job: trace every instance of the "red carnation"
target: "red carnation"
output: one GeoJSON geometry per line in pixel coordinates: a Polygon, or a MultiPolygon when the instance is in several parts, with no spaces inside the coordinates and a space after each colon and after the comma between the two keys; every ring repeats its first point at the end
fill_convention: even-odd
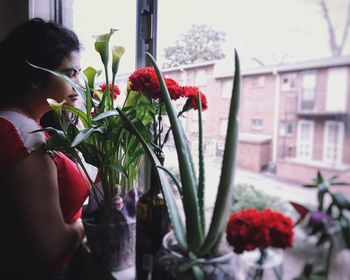
{"type": "MultiPolygon", "coordinates": [[[[198,87],[188,86],[183,86],[184,96],[188,98],[184,107],[185,112],[186,111],[192,109],[198,109],[197,98],[197,94],[199,90],[198,87]]],[[[208,108],[206,96],[201,92],[200,93],[200,98],[202,107],[202,111],[206,110],[208,108]]]]}
{"type": "Polygon", "coordinates": [[[160,89],[159,84],[155,70],[151,67],[145,67],[135,71],[134,73],[130,75],[129,79],[130,83],[130,87],[131,89],[140,93],[145,92],[151,98],[159,98],[160,89]]]}
{"type": "Polygon", "coordinates": [[[241,253],[244,251],[250,251],[257,248],[262,249],[269,247],[284,248],[292,246],[293,230],[293,224],[290,218],[270,209],[266,209],[262,211],[259,211],[255,209],[244,209],[231,215],[227,223],[226,232],[226,237],[229,244],[234,247],[234,251],[237,253],[241,253]]]}
{"type": "MultiPolygon", "coordinates": [[[[145,67],[135,71],[129,78],[131,91],[132,90],[136,91],[140,93],[145,93],[149,98],[156,99],[161,98],[162,95],[159,82],[154,68],[150,67],[145,67]]],[[[182,87],[178,85],[176,81],[170,78],[165,78],[165,82],[169,92],[171,99],[175,100],[182,96],[183,96],[183,91],[182,87]]]]}
{"type": "MultiPolygon", "coordinates": [[[[113,93],[113,96],[115,100],[120,93],[120,90],[118,86],[116,85],[114,85],[114,88],[112,92],[112,84],[109,84],[110,93],[114,92],[113,93]]],[[[104,91],[105,93],[106,88],[106,84],[104,83],[100,85],[99,87],[103,93],[104,91]]]]}

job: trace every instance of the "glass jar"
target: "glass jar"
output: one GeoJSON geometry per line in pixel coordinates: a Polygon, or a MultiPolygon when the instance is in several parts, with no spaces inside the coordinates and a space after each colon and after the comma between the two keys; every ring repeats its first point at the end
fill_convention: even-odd
{"type": "Polygon", "coordinates": [[[252,251],[248,251],[244,252],[240,255],[238,255],[237,262],[236,280],[283,280],[283,249],[267,248],[262,251],[258,249],[252,251]],[[262,257],[261,257],[263,253],[265,255],[262,257]]]}
{"type": "Polygon", "coordinates": [[[197,279],[194,273],[198,273],[203,275],[205,280],[214,280],[219,279],[226,280],[230,280],[234,279],[235,271],[235,255],[232,251],[232,248],[223,244],[220,249],[221,255],[211,258],[200,258],[196,259],[182,254],[177,245],[177,242],[173,232],[170,232],[164,236],[161,250],[157,254],[152,274],[152,280],[173,280],[177,279],[188,280],[197,279]]]}

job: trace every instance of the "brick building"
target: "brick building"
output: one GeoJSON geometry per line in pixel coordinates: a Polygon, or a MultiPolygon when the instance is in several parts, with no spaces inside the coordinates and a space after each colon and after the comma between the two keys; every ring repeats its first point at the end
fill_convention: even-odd
{"type": "MultiPolygon", "coordinates": [[[[258,172],[267,168],[275,172],[279,177],[301,183],[309,183],[319,169],[326,177],[340,172],[342,178],[350,179],[350,57],[338,57],[277,66],[262,67],[254,69],[245,69],[243,64],[242,76],[240,114],[240,129],[237,164],[241,167],[258,172]]],[[[226,74],[221,71],[219,66],[221,62],[207,62],[202,64],[190,65],[163,71],[165,75],[174,78],[182,85],[197,85],[206,95],[208,100],[209,108],[204,114],[204,124],[206,151],[211,155],[220,156],[223,151],[230,97],[232,88],[233,72],[226,74]]],[[[196,147],[198,131],[196,112],[192,112],[186,116],[184,124],[191,143],[196,147]]]]}

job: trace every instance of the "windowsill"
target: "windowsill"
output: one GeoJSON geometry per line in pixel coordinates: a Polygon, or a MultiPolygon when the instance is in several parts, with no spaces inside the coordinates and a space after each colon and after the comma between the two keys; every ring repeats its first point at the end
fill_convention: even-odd
{"type": "Polygon", "coordinates": [[[317,167],[324,168],[333,169],[341,171],[346,171],[344,170],[350,169],[350,165],[348,164],[340,164],[342,163],[334,164],[326,163],[321,161],[305,159],[298,158],[292,157],[287,157],[279,160],[283,161],[288,162],[305,165],[313,167],[317,167]]]}

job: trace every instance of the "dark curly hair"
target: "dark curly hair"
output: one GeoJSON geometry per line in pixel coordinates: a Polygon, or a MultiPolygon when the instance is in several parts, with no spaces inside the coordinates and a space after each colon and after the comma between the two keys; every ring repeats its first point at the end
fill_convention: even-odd
{"type": "Polygon", "coordinates": [[[0,95],[0,107],[18,104],[21,99],[28,93],[28,90],[33,82],[40,83],[45,85],[48,79],[49,74],[47,72],[35,69],[29,65],[26,61],[36,65],[50,69],[55,69],[62,63],[63,59],[69,56],[72,51],[79,51],[81,46],[77,36],[74,32],[54,22],[47,22],[39,18],[34,18],[15,28],[0,44],[0,82],[1,86],[0,95]]]}

